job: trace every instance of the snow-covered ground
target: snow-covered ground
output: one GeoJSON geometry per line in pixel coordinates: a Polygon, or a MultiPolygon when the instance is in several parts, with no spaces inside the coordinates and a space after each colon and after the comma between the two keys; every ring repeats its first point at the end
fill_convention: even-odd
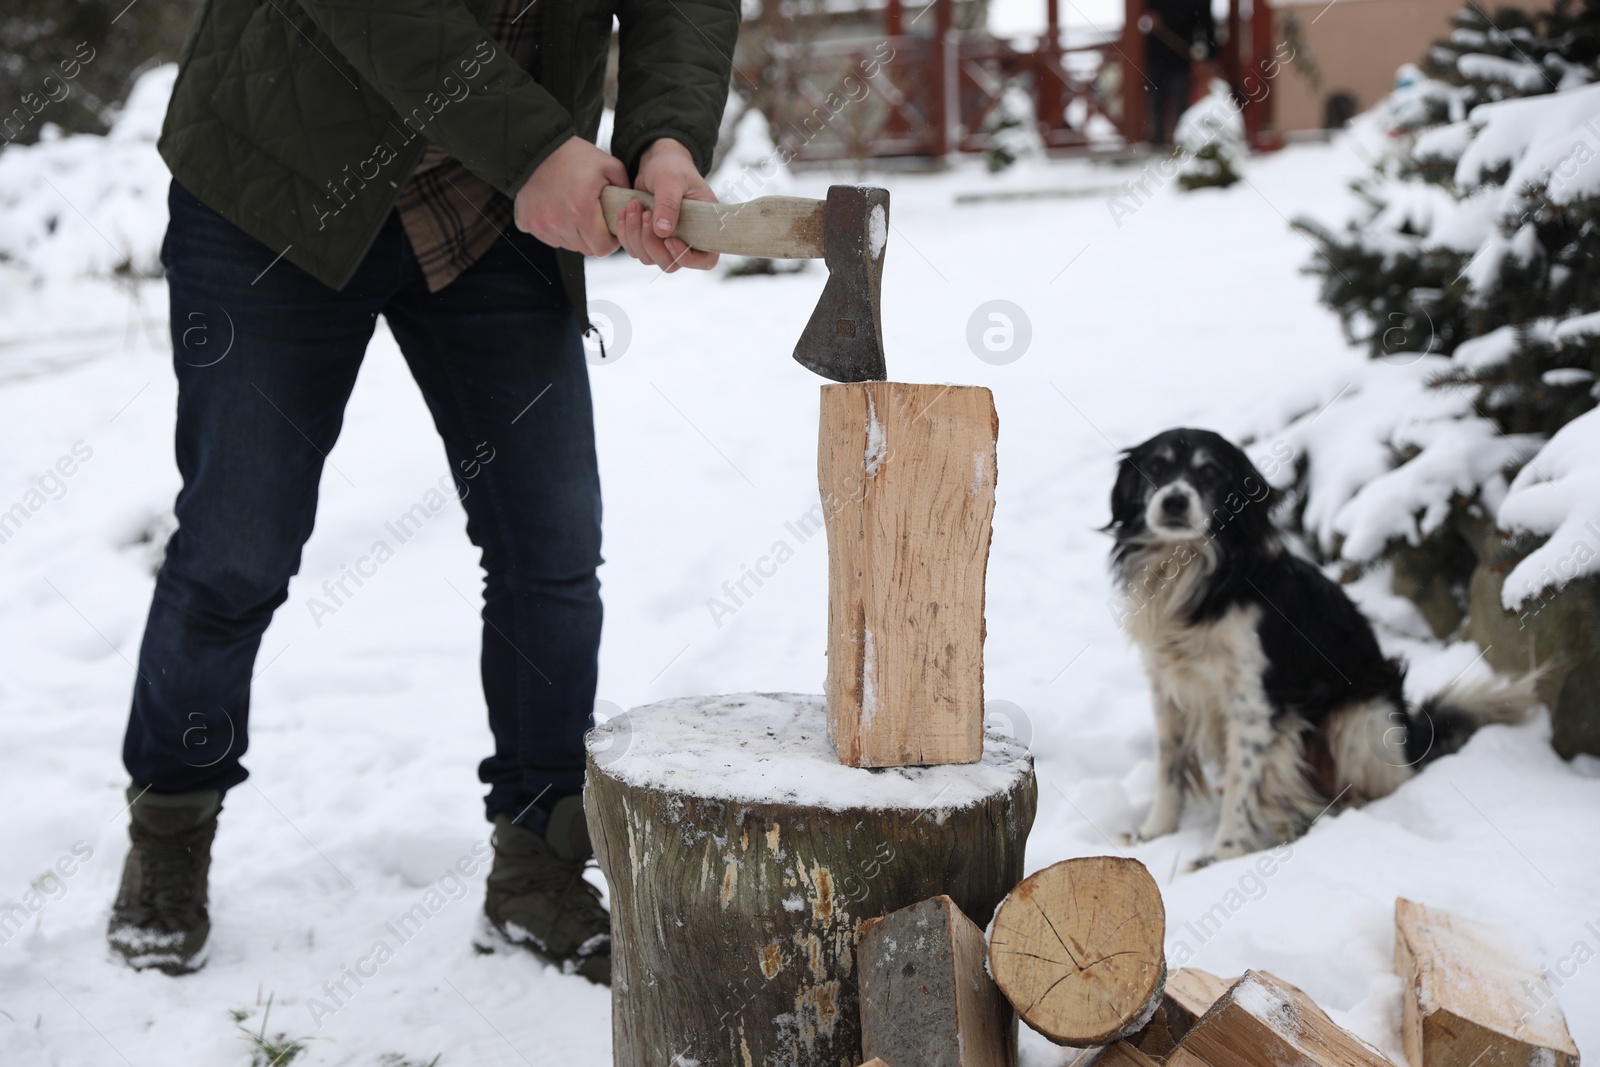
{"type": "MultiPolygon", "coordinates": [[[[326,478],[316,532],[258,663],[249,782],[228,796],[214,855],[212,962],[194,978],[131,973],[111,961],[102,933],[125,847],[120,740],[151,579],[145,532],[158,527],[178,484],[169,445],[174,398],[159,281],[132,289],[56,272],[41,290],[3,267],[0,331],[0,512],[26,500],[29,519],[0,546],[0,905],[27,901],[25,928],[0,932],[0,1063],[64,1065],[249,1064],[252,1049],[232,1015],[271,1033],[307,1038],[306,1064],[602,1065],[610,1060],[609,994],[525,959],[475,956],[469,945],[483,871],[463,891],[443,876],[485,836],[474,766],[490,745],[477,678],[477,565],[453,503],[319,627],[306,601],[447,472],[425,410],[385,329],[373,344],[326,478]],[[314,1020],[309,1003],[385,936],[385,923],[436,893],[434,917],[331,1016],[314,1020]]],[[[1331,400],[1358,361],[1298,270],[1311,252],[1285,221],[1301,211],[1337,216],[1361,160],[1342,142],[1250,161],[1245,184],[1186,196],[1168,187],[1114,222],[1105,191],[1138,173],[1077,163],[1022,167],[994,180],[973,163],[936,176],[878,176],[894,193],[883,316],[894,377],[988,385],[1000,411],[998,502],[988,585],[987,689],[1037,753],[1041,793],[1028,868],[1076,855],[1117,852],[1152,796],[1154,743],[1144,678],[1109,609],[1102,534],[1116,449],[1179,423],[1245,433],[1331,400]],[[1032,340],[1009,364],[978,359],[967,338],[1005,325],[974,313],[994,299],[1022,308],[1032,340]],[[1080,196],[957,204],[963,194],[1049,187],[1080,196]]],[[[592,368],[606,499],[603,710],[693,693],[819,690],[823,679],[826,547],[787,526],[814,505],[818,382],[788,357],[824,280],[820,268],[781,277],[657,276],[616,258],[592,266],[592,294],[625,316],[632,339],[611,364],[592,368]],[[782,540],[794,554],[730,615],[707,605],[782,540]]],[[[1542,723],[1489,730],[1384,801],[1323,820],[1264,876],[1253,857],[1179,874],[1208,838],[1214,812],[1191,810],[1179,835],[1130,849],[1163,884],[1171,958],[1229,976],[1252,966],[1282,975],[1398,1060],[1399,980],[1390,973],[1396,895],[1523,928],[1551,969],[1580,1050],[1600,1056],[1600,759],[1558,760],[1542,723]]],[[[1482,666],[1473,646],[1439,647],[1377,575],[1359,588],[1389,647],[1411,657],[1416,694],[1482,666]]],[[[136,242],[160,228],[159,199],[129,197],[121,209],[156,213],[114,234],[84,228],[83,241],[136,242]]],[[[89,176],[52,179],[75,211],[99,220],[89,176]]],[[[1027,1067],[1059,1063],[1061,1051],[1025,1034],[1027,1067]]],[[[818,195],[829,177],[808,173],[794,191],[818,195]]]]}

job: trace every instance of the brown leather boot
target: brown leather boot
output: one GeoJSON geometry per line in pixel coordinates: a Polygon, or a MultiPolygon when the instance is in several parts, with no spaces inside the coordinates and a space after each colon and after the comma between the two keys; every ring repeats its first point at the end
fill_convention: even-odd
{"type": "Polygon", "coordinates": [[[155,968],[176,976],[202,967],[210,926],[207,909],[210,851],[221,806],[221,793],[214,791],[162,795],[129,787],[131,847],[106,933],[111,946],[133,969],[155,968]]]}
{"type": "Polygon", "coordinates": [[[593,853],[584,818],[581,796],[567,796],[556,803],[543,837],[501,816],[495,820],[493,838],[495,857],[487,882],[483,929],[475,943],[481,953],[509,945],[526,949],[571,973],[578,974],[598,984],[610,985],[611,953],[610,918],[600,899],[600,892],[582,876],[593,853]]]}

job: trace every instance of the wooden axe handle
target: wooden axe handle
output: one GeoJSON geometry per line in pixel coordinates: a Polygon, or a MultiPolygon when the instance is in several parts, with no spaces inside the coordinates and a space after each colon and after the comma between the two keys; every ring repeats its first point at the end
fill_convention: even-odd
{"type": "MultiPolygon", "coordinates": [[[[806,198],[774,195],[736,204],[716,204],[690,200],[682,201],[675,235],[696,250],[766,258],[807,259],[824,257],[823,225],[825,202],[806,198]]],[[[619,212],[631,200],[638,200],[647,208],[653,207],[653,198],[649,193],[609,185],[601,191],[601,206],[608,229],[615,234],[619,212]]]]}

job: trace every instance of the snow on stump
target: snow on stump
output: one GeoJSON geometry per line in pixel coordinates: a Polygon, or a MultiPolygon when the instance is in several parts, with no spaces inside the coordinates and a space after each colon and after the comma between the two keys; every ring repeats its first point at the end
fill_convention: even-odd
{"type": "Polygon", "coordinates": [[[599,862],[609,882],[613,932],[613,1042],[616,1067],[654,1067],[697,1062],[704,1067],[835,1067],[862,1062],[856,947],[861,926],[870,919],[944,893],[971,919],[983,923],[1022,874],[1025,843],[1038,797],[1030,754],[1002,734],[990,735],[980,763],[874,771],[841,765],[827,739],[825,706],[820,696],[745,695],[672,699],[617,716],[589,733],[586,811],[599,862]]]}
{"type": "Polygon", "coordinates": [[[1013,1067],[1017,1058],[1015,1014],[986,971],[984,933],[943,894],[865,923],[857,948],[864,1053],[892,1064],[912,1064],[924,1067],[1013,1067]]]}
{"type": "Polygon", "coordinates": [[[1025,1023],[1055,1043],[1070,1046],[1105,1045],[1137,1033],[1149,1022],[1159,1003],[1165,977],[1164,908],[1158,887],[1141,862],[1117,857],[1087,857],[1062,861],[1034,874],[1018,885],[1001,904],[989,929],[989,971],[1025,1023]]]}
{"type": "Polygon", "coordinates": [[[1580,1059],[1560,1008],[1533,954],[1514,932],[1480,924],[1399,897],[1396,902],[1395,971],[1407,984],[1403,994],[1401,1035],[1407,1059],[1413,1067],[1469,1067],[1473,1064],[1537,1064],[1546,1067],[1576,1067],[1580,1059]]]}
{"type": "Polygon", "coordinates": [[[829,549],[829,606],[827,664],[828,730],[841,762],[858,768],[976,762],[982,757],[984,596],[994,503],[997,420],[991,392],[983,387],[868,382],[822,386],[818,470],[829,549]]]}

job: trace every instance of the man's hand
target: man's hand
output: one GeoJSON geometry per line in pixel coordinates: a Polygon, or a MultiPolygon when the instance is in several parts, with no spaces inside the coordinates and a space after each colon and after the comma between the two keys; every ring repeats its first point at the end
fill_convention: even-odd
{"type": "Polygon", "coordinates": [[[618,158],[575,136],[562,144],[535,169],[514,198],[514,216],[517,227],[548,245],[597,257],[608,255],[618,247],[618,240],[609,233],[600,206],[600,190],[607,185],[629,186],[625,167],[618,158]]]}
{"type": "Polygon", "coordinates": [[[635,188],[652,194],[655,199],[655,210],[646,210],[636,201],[628,203],[618,215],[617,228],[621,245],[634,258],[670,273],[682,267],[707,270],[717,265],[718,254],[690,249],[683,241],[673,236],[679,219],[681,202],[686,199],[715,203],[718,199],[698,171],[687,148],[675,139],[663,138],[653,142],[642,155],[635,188]]]}

